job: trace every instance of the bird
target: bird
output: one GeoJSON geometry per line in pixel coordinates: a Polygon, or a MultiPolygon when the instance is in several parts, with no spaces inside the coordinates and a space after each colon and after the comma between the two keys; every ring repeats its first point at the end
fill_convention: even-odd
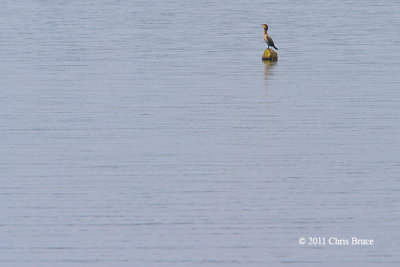
{"type": "Polygon", "coordinates": [[[271,46],[277,50],[279,50],[274,44],[274,42],[271,37],[267,34],[268,26],[267,24],[261,24],[262,28],[264,28],[264,32],[263,37],[265,41],[268,46],[268,50],[269,48],[269,46],[271,46]]]}

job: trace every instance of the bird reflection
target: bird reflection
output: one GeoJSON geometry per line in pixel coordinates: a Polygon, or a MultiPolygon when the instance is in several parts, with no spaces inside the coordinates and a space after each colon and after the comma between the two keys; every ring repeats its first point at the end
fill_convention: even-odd
{"type": "Polygon", "coordinates": [[[264,65],[264,79],[267,80],[268,80],[268,77],[273,73],[271,72],[274,67],[275,66],[277,62],[275,61],[263,61],[264,65]]]}

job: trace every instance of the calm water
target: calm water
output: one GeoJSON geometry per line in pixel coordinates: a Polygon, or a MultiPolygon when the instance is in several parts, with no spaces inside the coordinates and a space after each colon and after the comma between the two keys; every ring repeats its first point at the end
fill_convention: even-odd
{"type": "Polygon", "coordinates": [[[399,266],[400,176],[400,44],[399,25],[400,3],[396,1],[275,1],[119,1],[5,1],[0,4],[0,27],[0,151],[0,266],[399,266]],[[300,237],[333,237],[348,239],[353,237],[374,239],[374,246],[304,246],[297,244],[300,237]],[[279,63],[265,66],[260,59],[266,46],[262,39],[261,23],[269,23],[270,34],[279,48],[279,63]]]}

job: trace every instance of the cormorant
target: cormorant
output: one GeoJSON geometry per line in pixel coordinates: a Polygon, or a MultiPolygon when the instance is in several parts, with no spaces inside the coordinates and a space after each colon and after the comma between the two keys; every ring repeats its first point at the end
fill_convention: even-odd
{"type": "Polygon", "coordinates": [[[263,29],[264,27],[264,32],[263,37],[265,41],[268,46],[268,50],[270,45],[271,46],[275,48],[276,50],[280,50],[274,45],[274,43],[271,37],[267,34],[268,26],[267,24],[262,24],[263,29]]]}

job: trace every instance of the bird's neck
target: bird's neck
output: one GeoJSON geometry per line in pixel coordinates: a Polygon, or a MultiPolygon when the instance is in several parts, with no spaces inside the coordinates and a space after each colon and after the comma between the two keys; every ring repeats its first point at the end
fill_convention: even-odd
{"type": "Polygon", "coordinates": [[[267,29],[264,29],[265,34],[267,34],[267,29]]]}

